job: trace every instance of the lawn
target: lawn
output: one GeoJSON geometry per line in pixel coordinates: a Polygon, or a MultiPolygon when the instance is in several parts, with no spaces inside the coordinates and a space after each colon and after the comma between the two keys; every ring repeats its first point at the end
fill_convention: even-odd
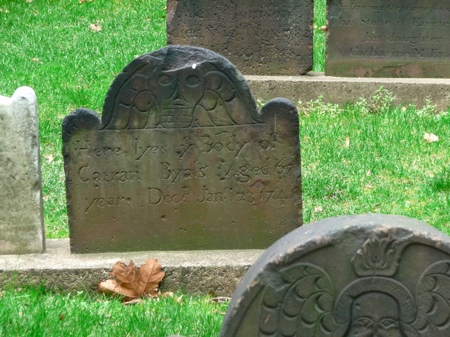
{"type": "MultiPolygon", "coordinates": [[[[69,237],[65,200],[63,161],[61,153],[61,124],[64,117],[76,108],[85,107],[100,112],[106,92],[115,77],[135,56],[159,49],[165,45],[165,0],[44,0],[22,1],[0,0],[0,24],[2,31],[0,38],[0,90],[2,95],[11,96],[17,87],[27,85],[36,91],[39,107],[42,170],[46,234],[49,239],[69,237]]],[[[345,106],[325,104],[313,97],[311,102],[298,102],[300,114],[304,213],[304,222],[308,223],[332,216],[360,213],[393,213],[418,218],[450,235],[450,113],[436,110],[431,104],[421,109],[411,106],[393,106],[390,92],[379,90],[369,102],[361,101],[345,106]],[[436,142],[424,141],[425,132],[439,136],[436,142]]],[[[169,305],[169,312],[159,312],[167,306],[157,303],[147,303],[134,309],[103,298],[87,298],[85,294],[73,295],[55,295],[39,290],[17,292],[9,291],[0,294],[0,335],[16,336],[42,336],[38,332],[48,328],[60,335],[75,335],[74,327],[84,322],[84,329],[93,331],[90,336],[111,335],[124,336],[135,330],[134,336],[144,336],[149,326],[162,326],[153,336],[164,336],[171,333],[180,333],[190,336],[217,336],[224,308],[210,305],[207,298],[189,299],[169,305]],[[183,331],[187,321],[197,322],[197,313],[204,308],[213,315],[204,319],[212,324],[200,323],[183,331]],[[170,327],[163,325],[169,321],[174,324],[170,327]],[[190,306],[194,301],[196,310],[190,306]]],[[[323,2],[316,2],[314,71],[323,71],[325,34],[319,28],[325,24],[325,7],[323,2]]]]}
{"type": "Polygon", "coordinates": [[[59,294],[49,293],[44,288],[32,289],[10,290],[0,294],[0,336],[17,337],[67,336],[78,337],[126,337],[164,337],[174,334],[179,334],[189,337],[212,337],[218,335],[223,317],[227,307],[228,303],[216,303],[208,297],[197,297],[185,295],[180,295],[152,300],[147,300],[140,304],[125,306],[118,300],[102,296],[94,297],[89,296],[85,293],[71,294],[59,294]]]}

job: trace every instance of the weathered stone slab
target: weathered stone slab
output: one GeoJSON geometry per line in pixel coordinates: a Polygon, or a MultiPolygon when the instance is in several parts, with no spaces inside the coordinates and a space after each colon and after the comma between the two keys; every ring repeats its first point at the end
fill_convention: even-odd
{"type": "Polygon", "coordinates": [[[362,0],[356,2],[352,0],[328,0],[328,19],[329,33],[327,47],[326,74],[331,76],[382,77],[413,77],[446,78],[450,77],[450,7],[450,3],[446,0],[412,0],[408,1],[398,0],[391,1],[377,0],[362,0]]]}
{"type": "Polygon", "coordinates": [[[205,49],[186,46],[169,46],[153,53],[147,54],[132,61],[114,81],[106,97],[101,123],[97,113],[83,109],[77,110],[66,117],[63,123],[63,149],[66,173],[67,201],[72,252],[81,253],[110,251],[264,248],[301,224],[301,184],[297,110],[289,100],[276,99],[269,102],[259,111],[244,79],[229,61],[217,54],[205,49]]]}
{"type": "Polygon", "coordinates": [[[280,240],[267,250],[250,269],[238,287],[225,317],[220,337],[272,336],[312,337],[321,336],[340,337],[344,336],[445,337],[450,335],[450,238],[427,224],[407,217],[391,215],[359,215],[331,218],[297,229],[280,240]]]}
{"type": "Polygon", "coordinates": [[[45,248],[45,243],[42,200],[39,148],[39,134],[36,95],[30,87],[19,87],[12,97],[0,96],[0,123],[2,127],[2,133],[0,137],[0,254],[11,254],[42,253],[45,248]]]}
{"type": "Polygon", "coordinates": [[[233,1],[227,0],[210,1],[206,0],[167,0],[167,34],[168,44],[184,44],[200,46],[210,49],[223,55],[230,59],[242,73],[250,75],[299,75],[304,74],[312,69],[312,36],[313,0],[287,0],[283,1],[267,0],[260,0],[256,1],[246,0],[233,1]]]}

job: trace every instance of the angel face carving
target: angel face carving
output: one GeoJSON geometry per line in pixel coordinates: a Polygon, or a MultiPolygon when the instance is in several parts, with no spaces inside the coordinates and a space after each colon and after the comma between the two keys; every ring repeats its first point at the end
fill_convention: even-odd
{"type": "Polygon", "coordinates": [[[158,99],[160,103],[161,124],[165,127],[189,127],[192,123],[194,109],[201,99],[204,93],[204,77],[200,70],[193,66],[179,70],[167,71],[161,73],[157,80],[157,82],[160,87],[160,94],[158,99]]]}
{"type": "Polygon", "coordinates": [[[399,312],[399,306],[397,301],[389,295],[377,292],[370,292],[361,295],[354,300],[351,309],[351,321],[352,323],[347,337],[403,337],[399,322],[400,317],[399,312]]]}

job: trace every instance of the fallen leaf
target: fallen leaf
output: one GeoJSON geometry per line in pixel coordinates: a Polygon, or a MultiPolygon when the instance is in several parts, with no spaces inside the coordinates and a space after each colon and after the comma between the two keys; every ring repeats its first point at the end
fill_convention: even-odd
{"type": "Polygon", "coordinates": [[[97,24],[90,24],[89,28],[93,31],[96,32],[101,32],[102,30],[101,26],[97,24]]]}
{"type": "Polygon", "coordinates": [[[45,155],[45,157],[49,163],[53,163],[54,162],[54,158],[52,154],[48,154],[50,155],[45,155]]]}
{"type": "Polygon", "coordinates": [[[113,266],[111,274],[115,279],[102,282],[98,285],[98,291],[103,293],[123,295],[125,301],[142,297],[156,297],[158,294],[158,286],[165,275],[157,259],[148,259],[139,267],[136,266],[132,260],[128,265],[120,261],[113,266]]]}
{"type": "Polygon", "coordinates": [[[321,26],[319,29],[322,31],[327,31],[328,30],[328,26],[324,25],[325,26],[321,26]]]}
{"type": "Polygon", "coordinates": [[[39,63],[41,61],[37,58],[31,58],[31,61],[37,63],[39,63]]]}
{"type": "Polygon", "coordinates": [[[139,299],[133,299],[129,301],[124,302],[123,304],[125,305],[129,305],[140,304],[142,303],[142,299],[138,298],[139,299]]]}
{"type": "Polygon", "coordinates": [[[350,144],[350,140],[349,137],[346,137],[344,146],[347,148],[348,148],[350,144]]]}
{"type": "Polygon", "coordinates": [[[165,292],[161,294],[161,297],[164,298],[174,297],[174,293],[172,292],[165,292]]]}
{"type": "Polygon", "coordinates": [[[436,142],[439,140],[438,136],[435,135],[431,133],[425,133],[424,137],[425,141],[429,143],[436,142]]]}
{"type": "Polygon", "coordinates": [[[26,0],[26,3],[30,3],[34,0],[26,0]]]}
{"type": "Polygon", "coordinates": [[[211,301],[215,303],[220,303],[229,302],[231,301],[231,297],[224,297],[220,296],[218,297],[212,298],[211,301]]]}
{"type": "Polygon", "coordinates": [[[323,212],[323,208],[321,206],[317,206],[314,208],[314,212],[323,212]]]}

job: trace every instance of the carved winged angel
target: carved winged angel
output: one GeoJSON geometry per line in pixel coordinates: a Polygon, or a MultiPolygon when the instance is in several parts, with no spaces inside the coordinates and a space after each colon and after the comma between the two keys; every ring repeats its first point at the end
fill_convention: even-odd
{"type": "Polygon", "coordinates": [[[450,259],[436,262],[423,271],[417,282],[414,294],[402,283],[391,277],[397,269],[397,264],[402,247],[395,246],[399,243],[387,238],[372,238],[365,243],[352,260],[356,274],[360,277],[346,286],[339,294],[335,292],[332,280],[325,270],[316,265],[308,263],[298,263],[287,267],[278,274],[279,278],[265,288],[259,319],[259,337],[385,337],[448,337],[450,332],[450,259]]]}
{"type": "Polygon", "coordinates": [[[241,124],[253,124],[258,122],[258,110],[248,87],[242,77],[234,68],[230,62],[219,55],[205,49],[188,46],[169,46],[153,53],[147,54],[136,59],[128,65],[113,83],[108,93],[103,110],[102,121],[104,129],[130,129],[177,128],[219,126],[225,126],[241,124]]]}

